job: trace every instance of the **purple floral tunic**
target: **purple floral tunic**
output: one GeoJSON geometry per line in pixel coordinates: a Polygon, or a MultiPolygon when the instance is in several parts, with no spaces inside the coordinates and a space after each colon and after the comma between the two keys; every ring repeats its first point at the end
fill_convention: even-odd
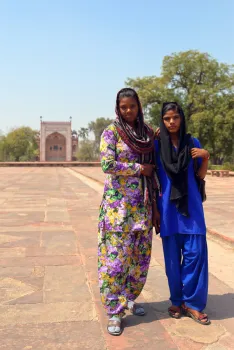
{"type": "Polygon", "coordinates": [[[112,124],[105,129],[102,135],[100,148],[101,156],[101,165],[104,172],[108,174],[105,182],[103,199],[100,207],[99,226],[99,232],[106,231],[122,232],[143,231],[148,230],[152,228],[152,209],[150,205],[145,208],[142,187],[142,181],[140,177],[140,165],[138,162],[138,155],[132,151],[128,145],[121,139],[114,125],[112,124]]]}

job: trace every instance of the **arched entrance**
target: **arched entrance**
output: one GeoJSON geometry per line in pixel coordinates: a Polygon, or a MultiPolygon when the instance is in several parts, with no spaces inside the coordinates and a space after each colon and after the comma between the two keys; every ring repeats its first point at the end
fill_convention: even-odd
{"type": "Polygon", "coordinates": [[[46,141],[46,161],[66,161],[66,138],[61,134],[57,132],[55,132],[47,136],[46,141]]]}

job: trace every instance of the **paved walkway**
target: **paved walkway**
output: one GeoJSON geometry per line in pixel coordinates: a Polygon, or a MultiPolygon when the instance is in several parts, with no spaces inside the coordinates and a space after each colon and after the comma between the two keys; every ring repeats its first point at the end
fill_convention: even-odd
{"type": "MultiPolygon", "coordinates": [[[[211,177],[209,174],[206,178],[206,184],[207,200],[204,204],[207,227],[225,236],[234,240],[234,177],[223,178],[215,177],[211,177]]],[[[83,167],[85,168],[73,168],[73,170],[90,177],[102,183],[103,183],[105,179],[105,175],[100,168],[83,167]]]]}
{"type": "Polygon", "coordinates": [[[10,350],[27,349],[43,350],[52,349],[92,349],[96,350],[148,349],[205,349],[218,350],[233,349],[234,337],[233,323],[234,319],[234,281],[232,269],[234,262],[234,251],[229,247],[222,247],[214,242],[209,242],[210,274],[210,296],[207,310],[213,321],[210,327],[201,326],[189,319],[174,320],[168,317],[166,310],[168,306],[168,288],[164,271],[162,251],[160,239],[154,237],[154,248],[148,280],[140,299],[145,305],[148,312],[146,317],[140,318],[127,314],[124,320],[125,328],[122,337],[110,337],[106,331],[106,317],[101,306],[97,278],[97,224],[98,208],[101,198],[102,186],[96,182],[84,178],[73,170],[61,168],[1,168],[0,173],[0,289],[0,349],[10,350]]]}

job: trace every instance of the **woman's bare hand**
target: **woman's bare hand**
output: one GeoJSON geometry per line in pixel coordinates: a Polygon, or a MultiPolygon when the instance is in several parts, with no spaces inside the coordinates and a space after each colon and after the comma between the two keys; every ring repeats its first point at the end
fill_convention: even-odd
{"type": "Polygon", "coordinates": [[[196,148],[192,148],[191,150],[191,154],[193,159],[196,158],[209,159],[209,152],[204,149],[196,148]]]}

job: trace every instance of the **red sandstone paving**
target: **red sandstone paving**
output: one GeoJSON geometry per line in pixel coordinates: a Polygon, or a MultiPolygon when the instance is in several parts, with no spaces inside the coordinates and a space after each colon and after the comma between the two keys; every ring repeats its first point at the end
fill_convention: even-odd
{"type": "MultiPolygon", "coordinates": [[[[233,342],[233,319],[234,315],[233,290],[211,275],[210,280],[211,295],[208,310],[214,320],[212,326],[206,328],[196,324],[191,320],[183,319],[178,321],[169,318],[166,311],[168,304],[168,288],[163,266],[161,243],[159,239],[154,239],[152,264],[146,286],[139,300],[144,303],[148,312],[146,317],[138,318],[128,314],[124,320],[125,330],[121,337],[111,337],[106,331],[107,318],[100,302],[97,274],[97,218],[101,195],[83,183],[65,169],[61,168],[0,168],[0,201],[2,208],[1,217],[3,224],[0,228],[0,248],[4,248],[4,257],[0,258],[0,339],[0,349],[101,349],[140,349],[144,346],[148,349],[216,349],[212,343],[223,349],[231,349],[233,342]],[[24,215],[19,219],[17,215],[17,207],[22,214],[31,211],[30,215],[24,215]],[[41,216],[41,202],[45,207],[41,216]],[[23,211],[18,203],[22,204],[23,211]],[[52,213],[49,217],[48,212],[52,213]]],[[[207,180],[211,195],[216,196],[217,192],[212,186],[213,181],[207,180]]],[[[105,176],[95,167],[95,178],[99,180],[105,176]]],[[[93,169],[85,169],[86,176],[90,170],[92,174],[93,169]]]]}
{"type": "Polygon", "coordinates": [[[0,349],[5,350],[20,350],[24,349],[43,350],[51,349],[56,350],[58,349],[63,350],[91,349],[96,350],[105,350],[106,348],[102,338],[100,335],[100,326],[98,321],[86,321],[84,322],[68,322],[36,324],[20,325],[16,325],[5,328],[0,327],[0,339],[4,339],[0,346],[0,349]]]}
{"type": "Polygon", "coordinates": [[[105,343],[92,301],[81,256],[77,249],[77,237],[71,224],[67,201],[75,201],[78,197],[69,189],[66,183],[63,188],[57,169],[2,169],[0,171],[0,201],[1,205],[0,218],[0,251],[4,248],[4,257],[0,257],[0,318],[1,322],[0,337],[1,349],[82,349],[106,349],[105,343]],[[66,304],[68,309],[74,305],[74,314],[60,314],[66,310],[66,304]],[[21,319],[15,319],[14,312],[21,314],[21,319]],[[56,308],[59,314],[57,318],[64,322],[55,322],[56,316],[56,308]],[[83,303],[86,312],[82,312],[81,303],[83,303]],[[30,226],[35,228],[30,233],[30,226]],[[34,324],[30,324],[32,319],[34,324]]]}
{"type": "MultiPolygon", "coordinates": [[[[207,200],[204,204],[205,213],[207,226],[209,229],[213,229],[222,234],[233,239],[234,239],[234,177],[225,177],[227,178],[213,177],[207,174],[206,180],[207,200]]],[[[105,179],[106,175],[102,172],[101,168],[92,168],[88,167],[84,168],[75,168],[74,166],[73,170],[84,175],[89,177],[101,183],[103,183],[105,179]]]]}
{"type": "MultiPolygon", "coordinates": [[[[216,318],[216,313],[222,312],[222,305],[226,305],[223,313],[223,319],[228,314],[226,324],[228,331],[230,330],[230,323],[233,322],[234,308],[230,309],[229,313],[227,313],[226,306],[230,304],[230,300],[233,296],[233,291],[228,287],[222,284],[224,296],[212,295],[210,303],[212,307],[206,308],[214,320],[211,328],[205,330],[202,326],[192,323],[187,324],[188,320],[184,319],[182,325],[175,320],[170,319],[165,311],[169,305],[168,300],[168,290],[166,278],[163,267],[163,258],[160,239],[154,240],[153,257],[157,266],[151,267],[147,283],[142,296],[143,301],[150,314],[150,318],[138,319],[127,316],[125,320],[126,326],[124,333],[121,337],[121,341],[107,337],[107,341],[110,341],[110,347],[123,348],[130,346],[132,336],[136,334],[146,334],[145,325],[150,332],[152,338],[156,327],[159,331],[158,319],[165,329],[168,339],[173,341],[173,343],[167,344],[168,348],[175,346],[180,349],[205,349],[209,342],[216,342],[227,333],[224,326],[220,325],[220,318],[216,318]],[[123,337],[127,337],[127,342],[123,343],[123,337]],[[204,338],[204,343],[200,340],[204,338]],[[216,304],[213,308],[214,302],[216,304]],[[137,328],[135,333],[135,326],[137,328]]],[[[96,259],[92,258],[96,250],[96,242],[92,240],[87,239],[90,235],[90,222],[85,230],[85,220],[80,220],[79,224],[76,221],[77,233],[79,236],[79,246],[82,253],[82,258],[89,272],[88,274],[98,311],[100,307],[100,316],[103,326],[103,330],[105,333],[106,319],[99,302],[99,291],[97,287],[97,277],[95,269],[96,265],[96,259]]],[[[101,196],[96,195],[92,200],[92,204],[99,205],[101,196]]],[[[156,344],[152,340],[146,346],[153,347],[161,346],[160,341],[156,344]]],[[[211,290],[218,287],[214,283],[215,278],[211,274],[211,290]]],[[[146,345],[144,337],[139,343],[140,346],[146,345]]],[[[89,209],[90,215],[93,215],[92,209],[89,209]]],[[[95,231],[96,222],[93,221],[95,231]]],[[[133,349],[137,346],[135,342],[133,349]]]]}

